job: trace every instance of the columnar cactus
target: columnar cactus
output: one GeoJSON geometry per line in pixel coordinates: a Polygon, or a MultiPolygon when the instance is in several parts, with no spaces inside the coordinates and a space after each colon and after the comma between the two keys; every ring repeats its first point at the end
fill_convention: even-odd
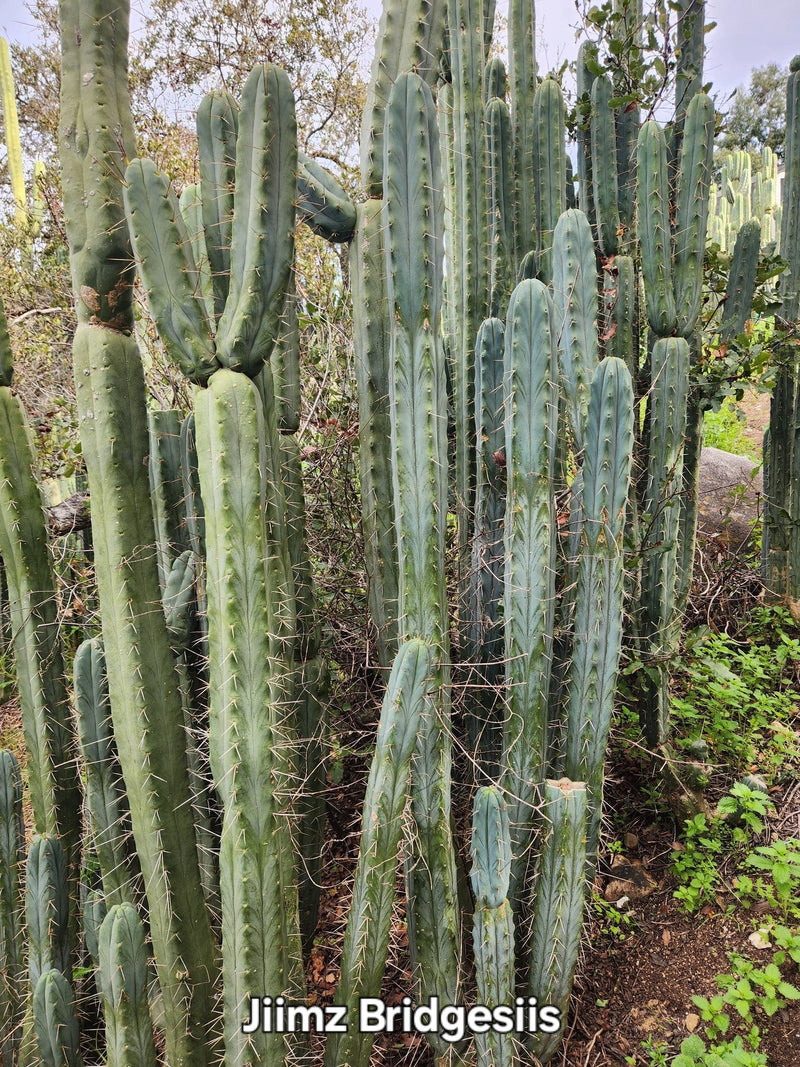
{"type": "Polygon", "coordinates": [[[326,1046],[326,1064],[330,1067],[347,1064],[351,1067],[367,1067],[374,1038],[372,1033],[361,1031],[356,1023],[359,998],[379,995],[387,957],[392,908],[395,894],[396,856],[402,832],[402,818],[407,799],[410,768],[425,703],[429,696],[430,674],[435,665],[432,646],[413,638],[402,644],[395,659],[384,699],[367,789],[353,896],[344,944],[340,982],[336,1000],[348,1009],[349,1030],[346,1035],[331,1035],[326,1046]]]}
{"type": "Polygon", "coordinates": [[[84,455],[92,493],[93,542],[107,666],[112,723],[130,807],[132,830],[146,888],[151,935],[163,1001],[168,1058],[188,1065],[206,1063],[216,970],[216,952],[199,876],[185,756],[184,723],[175,664],[163,614],[152,609],[160,594],[146,458],[149,451],[144,384],[138,348],[128,333],[132,328],[132,263],[119,177],[135,149],[127,86],[128,9],[123,3],[112,11],[103,3],[66,2],[61,5],[62,64],[60,137],[66,219],[79,322],[73,346],[77,399],[84,455]]]}
{"type": "Polygon", "coordinates": [[[39,1050],[43,1067],[83,1067],[80,1052],[80,1034],[73,993],[68,980],[60,970],[53,968],[43,973],[35,988],[33,1003],[33,1018],[39,1050]]]}
{"type": "Polygon", "coordinates": [[[0,750],[0,1036],[0,1054],[4,1063],[15,1064],[21,1035],[20,1029],[24,1012],[24,996],[23,985],[24,963],[22,905],[22,880],[20,876],[23,865],[24,833],[22,806],[22,785],[18,762],[13,753],[7,750],[0,750]]]}
{"type": "MultiPolygon", "coordinates": [[[[645,123],[638,140],[639,226],[650,354],[641,368],[637,325],[632,160],[635,108],[624,121],[610,105],[617,88],[582,55],[581,84],[591,111],[578,156],[582,212],[569,209],[563,97],[553,78],[536,85],[533,4],[511,3],[511,108],[505,105],[505,71],[488,56],[495,4],[479,0],[386,2],[361,143],[366,204],[354,205],[331,175],[297,152],[292,94],[285,74],[266,64],[248,77],[240,107],[224,92],[206,97],[197,116],[201,182],[177,198],[149,160],[136,160],[125,82],[126,9],[63,0],[63,154],[66,208],[79,319],[73,349],[83,445],[91,485],[94,541],[108,687],[106,695],[98,640],[83,646],[76,660],[76,691],[103,894],[87,891],[85,913],[106,1009],[109,1064],[154,1063],[144,932],[148,926],[160,987],[167,1060],[181,1065],[283,1063],[303,1053],[302,1043],[243,1026],[252,996],[303,998],[302,943],[312,940],[321,836],[325,668],[304,532],[301,463],[293,433],[300,423],[297,307],[292,278],[296,218],[330,241],[351,242],[361,423],[361,479],[379,657],[391,670],[372,767],[339,998],[352,1014],[358,997],[378,994],[385,963],[402,816],[408,794],[412,828],[405,852],[409,937],[418,1001],[457,1002],[463,975],[451,799],[450,630],[445,569],[449,456],[454,456],[461,594],[458,653],[479,659],[478,680],[499,693],[468,708],[479,780],[473,837],[474,941],[479,996],[490,1006],[511,1001],[523,966],[527,993],[561,1012],[559,1033],[531,1035],[530,1051],[545,1063],[563,1034],[587,879],[596,857],[602,802],[602,772],[622,638],[623,524],[646,532],[639,644],[659,677],[646,719],[651,741],[664,738],[664,668],[675,632],[682,451],[689,361],[701,297],[713,109],[702,93],[680,102],[671,153],[658,125],[645,123]],[[126,224],[161,343],[195,386],[192,416],[147,412],[131,307],[131,254],[126,224]],[[647,453],[638,497],[629,491],[635,378],[648,388],[647,453]],[[103,772],[113,745],[103,720],[108,705],[137,858],[111,832],[126,811],[118,779],[103,772]],[[222,811],[221,839],[202,779],[208,766],[222,811]],[[143,878],[147,924],[137,916],[136,863],[143,878]],[[598,268],[608,306],[599,326],[598,268]],[[569,527],[559,535],[561,501],[569,502],[569,527]],[[515,953],[514,926],[531,934],[515,953]],[[449,406],[444,317],[453,389],[449,406]],[[216,942],[217,899],[221,900],[221,953],[216,942]],[[431,90],[443,71],[438,113],[431,90]],[[670,206],[670,155],[677,170],[670,206]]],[[[0,543],[21,606],[38,607],[31,590],[51,589],[16,527],[41,534],[42,514],[10,385],[9,349],[0,335],[0,458],[8,519],[0,543]]],[[[67,719],[29,683],[32,760],[43,829],[71,839],[59,820],[78,812],[45,751],[67,719]]],[[[67,1035],[61,1062],[72,1062],[74,1015],[67,986],[69,937],[60,957],[33,954],[30,1023],[67,1035]]],[[[328,1042],[327,1064],[367,1065],[371,1038],[351,1029],[328,1042]]],[[[693,86],[698,76],[696,2],[682,4],[681,69],[693,86]]],[[[23,674],[61,670],[20,621],[23,674]]],[[[478,1041],[479,1064],[513,1063],[514,1042],[497,1035],[478,1041]]],[[[4,929],[13,929],[13,886],[2,883],[4,929]]],[[[747,295],[732,300],[722,329],[737,328],[747,295]]],[[[35,873],[29,879],[32,933],[40,930],[35,873]]],[[[635,20],[637,0],[614,5],[635,20]]],[[[753,263],[742,254],[741,289],[753,263]]]]}
{"type": "Polygon", "coordinates": [[[99,959],[98,974],[106,1026],[106,1054],[108,1067],[155,1067],[157,1060],[148,1000],[148,955],[143,926],[134,907],[128,903],[119,903],[111,907],[102,922],[99,932],[98,955],[99,959]]]}
{"type": "Polygon", "coordinates": [[[410,905],[409,937],[421,999],[436,994],[442,1003],[455,1003],[458,989],[459,936],[455,860],[450,814],[450,781],[451,765],[447,685],[448,635],[444,565],[444,543],[447,497],[446,399],[444,354],[437,326],[440,319],[443,263],[441,177],[436,118],[431,91],[419,77],[411,74],[399,76],[390,95],[385,127],[384,208],[388,308],[390,321],[390,398],[399,573],[398,627],[403,638],[419,638],[435,646],[438,662],[433,671],[421,723],[411,805],[416,829],[414,852],[406,867],[410,905]]]}
{"type": "MultiPolygon", "coordinates": [[[[515,988],[514,920],[511,906],[507,898],[511,867],[511,844],[507,814],[500,791],[493,787],[483,787],[476,794],[473,809],[471,852],[472,861],[471,880],[476,903],[473,921],[473,942],[476,970],[478,1003],[489,1008],[513,1004],[515,988]]],[[[515,1039],[511,1034],[491,1033],[475,1035],[478,1067],[509,1067],[514,1061],[515,1039]]]]}
{"type": "MultiPolygon", "coordinates": [[[[794,488],[796,469],[794,436],[792,429],[796,421],[798,362],[793,347],[781,353],[776,383],[771,401],[770,432],[765,446],[764,457],[769,486],[765,518],[766,545],[764,552],[765,582],[771,598],[787,601],[797,615],[800,592],[800,541],[794,523],[800,512],[800,495],[794,488]]],[[[800,316],[800,55],[791,61],[787,90],[785,168],[780,253],[789,265],[780,285],[783,304],[782,317],[787,324],[795,324],[800,316]]]]}

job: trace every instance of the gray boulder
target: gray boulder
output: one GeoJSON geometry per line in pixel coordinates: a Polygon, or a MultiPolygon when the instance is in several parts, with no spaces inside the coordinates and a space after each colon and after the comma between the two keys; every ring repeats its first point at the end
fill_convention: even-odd
{"type": "Polygon", "coordinates": [[[698,537],[702,542],[713,538],[723,542],[732,552],[739,552],[748,545],[755,527],[761,520],[761,498],[763,494],[763,481],[761,467],[747,458],[712,447],[704,447],[701,454],[699,478],[699,506],[698,537]]]}

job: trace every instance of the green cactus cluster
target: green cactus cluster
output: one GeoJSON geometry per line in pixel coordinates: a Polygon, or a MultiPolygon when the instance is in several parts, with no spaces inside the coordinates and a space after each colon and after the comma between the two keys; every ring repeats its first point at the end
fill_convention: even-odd
{"type": "MultiPolygon", "coordinates": [[[[597,51],[582,47],[577,84],[588,113],[578,132],[577,201],[566,146],[566,102],[557,79],[537,77],[533,3],[510,3],[508,69],[491,53],[495,5],[487,0],[385,0],[360,143],[364,202],[354,202],[329,172],[299,151],[289,77],[268,62],[252,70],[239,101],[214,91],[198,107],[199,182],[178,192],[150,160],[137,158],[127,85],[127,5],[62,0],[62,159],[66,218],[78,315],[73,352],[82,445],[89,480],[101,633],[89,633],[74,658],[73,721],[55,615],[56,594],[29,436],[12,384],[10,346],[0,330],[0,550],[8,577],[35,824],[23,904],[19,769],[0,754],[0,1013],[4,1063],[80,1063],[79,1015],[70,981],[78,947],[92,960],[110,1066],[156,1064],[207,1065],[294,1064],[309,1058],[308,1038],[245,1027],[251,996],[306,1001],[303,964],[316,928],[324,825],[326,665],[307,543],[299,441],[301,377],[294,243],[296,224],[350,249],[365,564],[376,654],[387,680],[369,778],[337,1000],[351,1027],[327,1038],[326,1067],[368,1067],[373,1039],[354,1025],[359,998],[379,995],[387,960],[398,856],[402,852],[415,1000],[457,1005],[469,986],[461,946],[471,926],[478,998],[491,1009],[528,996],[560,1013],[552,1032],[477,1035],[478,1065],[551,1061],[565,1032],[587,886],[593,878],[601,833],[604,764],[624,643],[641,661],[637,699],[648,744],[661,746],[668,733],[668,673],[690,578],[702,406],[693,390],[709,221],[714,107],[702,88],[703,3],[680,3],[676,119],[668,131],[616,103],[620,83],[598,71],[597,51]],[[192,412],[148,410],[133,316],[134,263],[161,345],[192,385],[192,412]],[[471,756],[473,908],[466,908],[452,792],[464,745],[471,756]],[[80,937],[77,887],[82,847],[85,879],[80,937]],[[454,583],[445,564],[453,528],[454,583]]],[[[761,230],[742,203],[721,336],[740,334],[751,302],[761,230]]],[[[756,209],[774,221],[772,160],[765,158],[756,209]]],[[[780,240],[791,265],[790,225],[798,198],[789,192],[780,240]]],[[[725,179],[735,198],[751,190],[737,159],[725,179]]],[[[641,4],[616,4],[634,35],[641,4]]],[[[431,1033],[443,1063],[450,1043],[431,1033]]]]}

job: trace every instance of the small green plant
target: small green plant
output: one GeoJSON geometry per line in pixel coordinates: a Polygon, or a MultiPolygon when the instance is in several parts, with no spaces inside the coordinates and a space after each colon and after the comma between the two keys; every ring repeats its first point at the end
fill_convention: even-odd
{"type": "Polygon", "coordinates": [[[701,813],[686,821],[684,846],[673,858],[672,870],[680,884],[674,895],[690,912],[694,912],[707,903],[712,902],[719,879],[718,863],[723,851],[723,843],[720,834],[719,819],[710,819],[701,813]]]}
{"type": "Polygon", "coordinates": [[[688,636],[686,660],[675,676],[676,695],[672,697],[671,708],[677,731],[690,740],[702,738],[708,744],[710,760],[743,771],[757,765],[769,782],[800,768],[800,750],[792,724],[800,696],[796,689],[794,676],[800,657],[800,648],[795,625],[786,612],[774,609],[755,611],[750,623],[738,641],[727,635],[701,630],[688,636]]]}
{"type": "Polygon", "coordinates": [[[745,1048],[743,1041],[738,1037],[729,1042],[727,1041],[709,1046],[698,1035],[691,1035],[682,1042],[680,1052],[670,1063],[670,1067],[767,1067],[766,1055],[755,1050],[745,1048]]]}
{"type": "Polygon", "coordinates": [[[723,400],[718,410],[706,412],[704,423],[704,445],[715,447],[760,462],[759,451],[753,442],[748,439],[745,433],[746,421],[741,409],[734,398],[729,396],[723,400]]]}
{"type": "MultiPolygon", "coordinates": [[[[647,1063],[647,1067],[668,1067],[668,1046],[665,1042],[655,1039],[651,1033],[641,1044],[641,1049],[648,1055],[647,1063]]],[[[627,1056],[624,1062],[632,1067],[636,1067],[641,1061],[637,1056],[627,1056]]]]}
{"type": "Polygon", "coordinates": [[[746,897],[751,895],[766,900],[772,911],[777,911],[786,922],[800,920],[800,839],[776,840],[772,844],[757,847],[745,860],[746,866],[764,873],[753,880],[746,875],[740,875],[737,881],[737,890],[746,897]]]}
{"type": "Polygon", "coordinates": [[[633,914],[621,909],[614,903],[606,901],[599,893],[593,891],[590,902],[591,912],[603,935],[611,940],[624,941],[635,925],[635,919],[633,914]]]}
{"type": "Polygon", "coordinates": [[[732,853],[763,831],[765,817],[772,804],[765,792],[741,782],[733,785],[727,795],[721,799],[716,814],[709,816],[699,813],[685,822],[685,840],[673,858],[672,871],[680,883],[674,894],[690,912],[694,912],[704,905],[712,902],[720,881],[719,866],[724,855],[732,853]]]}

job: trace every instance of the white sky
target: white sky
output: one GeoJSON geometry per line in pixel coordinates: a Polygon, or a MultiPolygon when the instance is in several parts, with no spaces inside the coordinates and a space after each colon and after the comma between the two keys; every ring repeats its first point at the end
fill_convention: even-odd
{"type": "MultiPolygon", "coordinates": [[[[798,0],[707,0],[707,19],[717,21],[717,27],[707,36],[708,50],[706,76],[720,93],[719,103],[734,87],[748,83],[750,70],[773,61],[786,66],[792,56],[800,52],[800,21],[798,17],[798,0]]],[[[547,69],[576,56],[575,27],[578,21],[574,0],[536,0],[538,57],[540,68],[547,69]]],[[[12,41],[30,39],[31,19],[21,0],[0,0],[0,32],[12,41]]],[[[362,0],[369,12],[377,17],[381,7],[381,0],[362,0]]],[[[134,0],[133,8],[144,7],[147,0],[134,0]]],[[[503,0],[498,0],[498,9],[503,10],[508,6],[503,0]]]]}

